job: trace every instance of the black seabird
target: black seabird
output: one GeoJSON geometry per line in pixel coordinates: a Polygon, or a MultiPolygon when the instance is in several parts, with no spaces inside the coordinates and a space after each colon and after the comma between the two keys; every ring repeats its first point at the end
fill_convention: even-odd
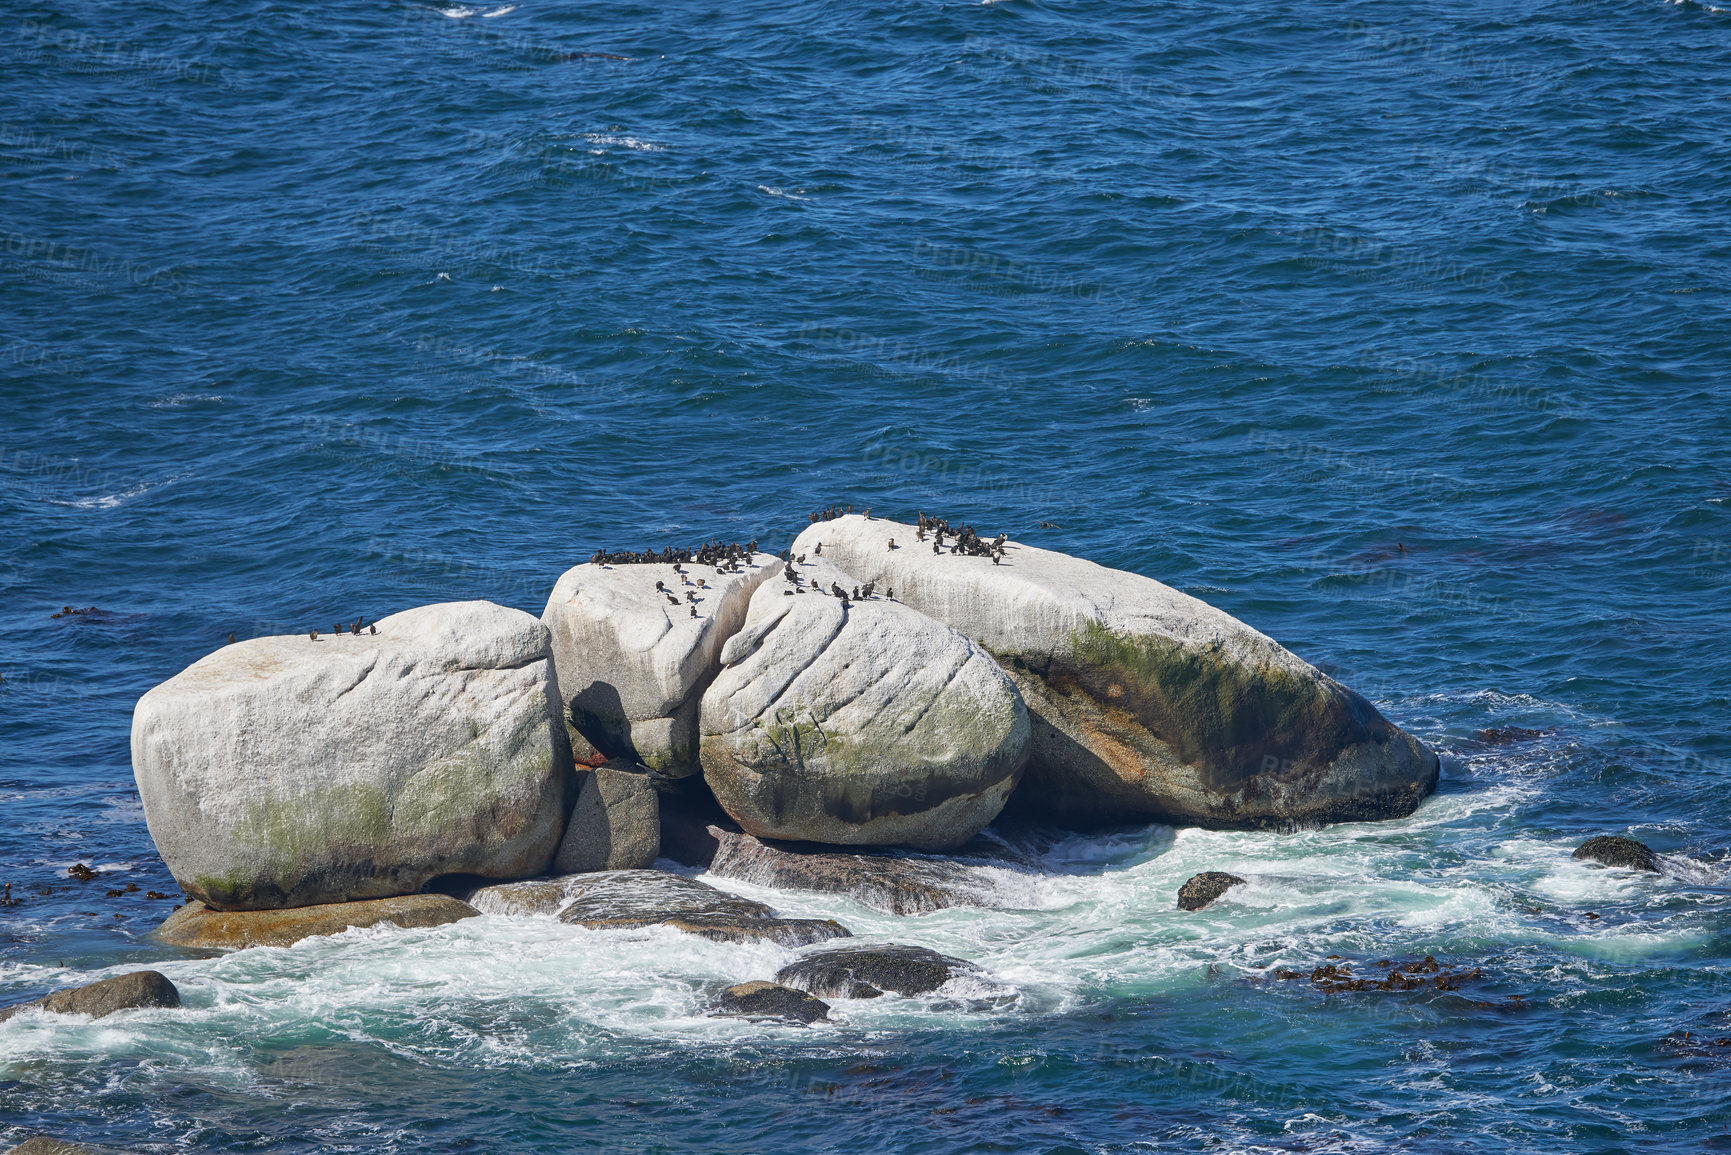
{"type": "Polygon", "coordinates": [[[892,551],[897,548],[894,538],[890,538],[888,541],[888,550],[892,551]]]}
{"type": "Polygon", "coordinates": [[[377,631],[376,629],[376,625],[369,625],[368,629],[369,635],[376,635],[377,631]]]}
{"type": "Polygon", "coordinates": [[[690,607],[690,617],[697,618],[698,614],[694,605],[690,607]]]}
{"type": "Polygon", "coordinates": [[[318,631],[315,629],[310,631],[309,638],[316,641],[318,638],[318,631]]]}

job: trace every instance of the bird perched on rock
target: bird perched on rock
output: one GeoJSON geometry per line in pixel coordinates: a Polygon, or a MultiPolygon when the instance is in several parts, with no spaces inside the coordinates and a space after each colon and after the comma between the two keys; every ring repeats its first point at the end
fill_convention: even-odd
{"type": "Polygon", "coordinates": [[[898,548],[893,538],[888,539],[888,550],[893,551],[898,548]]]}
{"type": "Polygon", "coordinates": [[[893,587],[886,590],[886,597],[890,600],[894,600],[894,592],[893,587]]]}
{"type": "Polygon", "coordinates": [[[873,595],[875,588],[875,582],[867,582],[861,589],[864,599],[870,599],[873,595]]]}
{"type": "Polygon", "coordinates": [[[376,625],[369,625],[368,629],[369,635],[376,635],[377,633],[376,625]]]}
{"type": "Polygon", "coordinates": [[[315,629],[310,631],[309,636],[310,640],[318,641],[318,631],[315,629]]]}
{"type": "Polygon", "coordinates": [[[695,593],[688,590],[685,595],[688,602],[695,604],[696,600],[695,593]]]}
{"type": "Polygon", "coordinates": [[[866,520],[872,520],[871,512],[871,508],[868,507],[863,511],[863,515],[866,520]]]}
{"type": "Polygon", "coordinates": [[[695,607],[695,605],[690,607],[690,618],[696,618],[699,616],[695,607]]]}
{"type": "Polygon", "coordinates": [[[933,540],[932,550],[935,556],[936,555],[941,553],[941,542],[937,540],[933,540]]]}
{"type": "Polygon", "coordinates": [[[832,582],[831,593],[838,598],[846,598],[846,592],[836,583],[832,582]]]}
{"type": "Polygon", "coordinates": [[[359,635],[361,631],[361,627],[364,619],[358,617],[357,620],[353,625],[351,632],[356,635],[359,635]]]}
{"type": "Polygon", "coordinates": [[[813,556],[821,556],[822,550],[822,543],[818,542],[815,547],[813,552],[813,556]]]}
{"type": "Polygon", "coordinates": [[[664,582],[658,579],[655,584],[655,589],[658,591],[665,592],[666,588],[664,582]]]}
{"type": "Polygon", "coordinates": [[[853,587],[852,596],[852,600],[856,601],[861,600],[860,591],[859,587],[853,587]]]}
{"type": "Polygon", "coordinates": [[[696,583],[699,588],[706,588],[706,579],[698,578],[696,583]]]}
{"type": "Polygon", "coordinates": [[[676,606],[680,604],[679,599],[670,593],[666,593],[665,595],[670,604],[676,606]]]}
{"type": "Polygon", "coordinates": [[[343,631],[343,625],[339,622],[334,628],[334,634],[341,635],[343,631]]]}
{"type": "Polygon", "coordinates": [[[794,590],[790,589],[783,589],[784,596],[794,596],[794,590]]]}
{"type": "Polygon", "coordinates": [[[801,554],[797,557],[796,561],[800,564],[805,564],[806,560],[806,555],[801,554]]]}

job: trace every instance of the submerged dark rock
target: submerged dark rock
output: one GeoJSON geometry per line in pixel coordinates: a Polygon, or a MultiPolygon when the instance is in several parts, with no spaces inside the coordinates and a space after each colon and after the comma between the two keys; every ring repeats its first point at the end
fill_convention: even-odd
{"type": "Polygon", "coordinates": [[[1205,908],[1224,895],[1231,886],[1244,884],[1247,880],[1228,873],[1216,871],[1208,871],[1193,876],[1179,889],[1177,902],[1178,908],[1187,911],[1197,911],[1205,908]]]}
{"type": "Polygon", "coordinates": [[[1656,855],[1649,847],[1635,840],[1621,836],[1598,836],[1589,839],[1574,851],[1572,858],[1598,862],[1606,866],[1619,867],[1655,873],[1659,873],[1660,869],[1656,855]]]}
{"type": "Polygon", "coordinates": [[[785,946],[799,946],[852,935],[850,931],[832,920],[781,918],[771,907],[682,876],[658,870],[619,870],[579,876],[568,891],[572,901],[558,916],[561,922],[598,929],[631,929],[662,925],[722,942],[772,941],[785,946]]]}
{"type": "Polygon", "coordinates": [[[922,947],[891,945],[832,949],[810,954],[783,968],[776,976],[776,982],[820,996],[842,998],[875,998],[887,992],[908,996],[923,994],[936,990],[958,974],[975,972],[977,968],[967,961],[943,955],[922,947]]]}
{"type": "Polygon", "coordinates": [[[1537,740],[1554,732],[1548,729],[1541,730],[1515,726],[1480,729],[1473,734],[1474,740],[1489,745],[1505,745],[1537,740]]]}
{"type": "Polygon", "coordinates": [[[880,853],[857,853],[762,841],[751,836],[711,826],[707,832],[717,845],[708,867],[714,874],[760,885],[846,895],[871,908],[901,916],[961,906],[999,906],[993,880],[978,867],[958,862],[880,853]]]}
{"type": "Polygon", "coordinates": [[[829,1005],[802,991],[770,982],[760,980],[729,987],[723,992],[718,1004],[717,1014],[742,1017],[757,1021],[785,1021],[803,1024],[828,1020],[829,1005]]]}
{"type": "Polygon", "coordinates": [[[106,979],[80,987],[58,991],[37,1000],[0,1009],[0,1023],[27,1009],[40,1008],[58,1014],[87,1014],[97,1019],[122,1010],[141,1008],[169,1008],[181,1006],[179,992],[170,980],[156,970],[144,970],[106,979]]]}
{"type": "Polygon", "coordinates": [[[1287,981],[1308,979],[1317,989],[1329,993],[1381,991],[1411,991],[1425,989],[1456,992],[1462,983],[1484,979],[1483,970],[1476,967],[1469,971],[1450,969],[1428,954],[1421,960],[1404,964],[1396,964],[1386,959],[1377,961],[1374,966],[1388,969],[1383,978],[1354,976],[1351,962],[1327,962],[1308,971],[1279,968],[1272,972],[1273,979],[1287,981]]]}

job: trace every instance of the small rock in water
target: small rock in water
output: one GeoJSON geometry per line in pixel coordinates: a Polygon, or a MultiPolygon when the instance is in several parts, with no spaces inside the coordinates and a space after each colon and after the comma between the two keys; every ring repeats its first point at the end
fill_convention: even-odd
{"type": "Polygon", "coordinates": [[[1657,857],[1651,849],[1638,841],[1623,836],[1597,836],[1586,841],[1574,851],[1572,858],[1598,862],[1606,866],[1619,867],[1655,873],[1660,873],[1657,857]]]}
{"type": "Polygon", "coordinates": [[[920,947],[891,945],[872,947],[845,947],[811,954],[783,968],[776,976],[776,982],[823,997],[874,998],[888,992],[909,996],[924,994],[938,989],[956,975],[977,971],[973,964],[920,947]]]}
{"type": "Polygon", "coordinates": [[[1481,969],[1475,968],[1470,971],[1450,971],[1428,954],[1421,961],[1393,966],[1386,958],[1373,965],[1390,967],[1383,979],[1354,977],[1350,963],[1327,963],[1307,971],[1278,968],[1271,973],[1276,980],[1308,980],[1320,990],[1329,993],[1434,989],[1440,991],[1456,991],[1463,982],[1480,980],[1485,977],[1481,969]]]}
{"type": "Polygon", "coordinates": [[[804,1024],[828,1020],[829,1005],[805,992],[771,982],[759,980],[729,987],[723,992],[717,1008],[717,1014],[743,1017],[756,1021],[769,1020],[794,1022],[804,1024]]]}
{"type": "Polygon", "coordinates": [[[43,1135],[35,1135],[7,1151],[4,1155],[128,1155],[117,1149],[61,1140],[43,1135]]]}
{"type": "Polygon", "coordinates": [[[1187,911],[1197,911],[1205,908],[1224,895],[1231,886],[1244,884],[1247,880],[1228,873],[1216,871],[1208,871],[1193,876],[1179,889],[1177,903],[1179,909],[1187,911]]]}
{"type": "Polygon", "coordinates": [[[94,1018],[101,1018],[121,1010],[148,1007],[169,1008],[181,1006],[178,990],[169,979],[154,970],[144,970],[106,979],[80,987],[58,991],[39,999],[0,1010],[0,1023],[28,1008],[41,1008],[57,1014],[87,1014],[94,1018]]]}

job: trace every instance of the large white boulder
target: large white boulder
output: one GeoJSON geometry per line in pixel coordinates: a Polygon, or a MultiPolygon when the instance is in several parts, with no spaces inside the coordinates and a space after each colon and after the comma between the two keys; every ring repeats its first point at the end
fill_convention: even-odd
{"type": "Polygon", "coordinates": [[[1145,577],[1014,542],[1005,542],[997,558],[952,552],[954,535],[934,554],[934,536],[906,523],[846,516],[811,525],[794,541],[793,552],[827,559],[984,645],[1016,682],[1033,716],[1033,740],[1026,777],[1014,801],[1018,808],[1053,819],[1080,823],[1150,818],[1228,828],[1279,827],[1295,823],[1394,817],[1410,813],[1436,785],[1439,759],[1422,743],[1385,720],[1372,705],[1266,636],[1202,601],[1145,577]]]}
{"type": "Polygon", "coordinates": [[[565,572],[556,584],[541,618],[551,632],[552,651],[574,744],[594,748],[607,758],[631,758],[663,778],[680,778],[699,771],[697,713],[702,691],[717,671],[721,647],[743,624],[752,591],[782,566],[778,558],[758,552],[732,571],[701,564],[581,564],[565,572]]]}
{"type": "Polygon", "coordinates": [[[375,633],[257,638],[225,646],[145,694],[136,707],[131,734],[134,770],[151,835],[176,880],[191,896],[218,910],[270,909],[415,893],[434,876],[455,872],[510,879],[546,870],[561,837],[573,779],[546,628],[531,615],[483,601],[414,608],[378,621],[375,633]]]}
{"type": "Polygon", "coordinates": [[[853,845],[901,845],[923,850],[949,849],[967,841],[996,816],[1019,779],[1029,737],[1028,715],[1015,688],[986,652],[953,629],[881,596],[852,600],[858,580],[813,558],[796,568],[800,588],[780,575],[756,589],[743,627],[721,651],[723,668],[702,699],[703,775],[722,806],[746,831],[758,837],[853,845]]]}

